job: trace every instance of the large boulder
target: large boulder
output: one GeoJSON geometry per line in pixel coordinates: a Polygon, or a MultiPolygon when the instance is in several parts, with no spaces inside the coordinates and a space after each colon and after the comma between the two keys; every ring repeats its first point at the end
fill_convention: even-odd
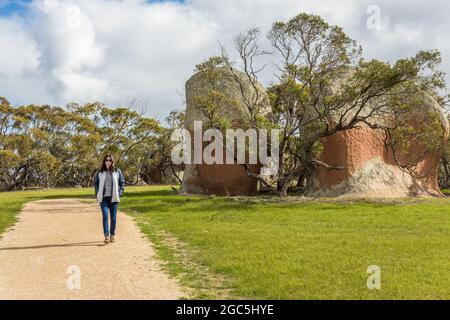
{"type": "MultiPolygon", "coordinates": [[[[253,195],[257,193],[257,180],[249,178],[243,165],[236,164],[186,164],[182,182],[182,192],[193,194],[222,195],[253,195]]],[[[218,109],[220,116],[226,118],[231,124],[231,128],[246,130],[249,126],[249,113],[244,101],[248,101],[256,97],[265,110],[270,110],[270,103],[264,88],[258,83],[256,91],[244,73],[234,70],[234,74],[238,77],[239,82],[231,76],[229,71],[223,68],[216,69],[219,80],[214,84],[214,89],[230,98],[219,102],[218,109]]],[[[206,73],[200,72],[190,78],[186,84],[186,111],[185,128],[191,132],[191,136],[194,137],[194,121],[202,121],[207,124],[207,120],[197,105],[198,97],[207,95],[213,88],[206,73]]],[[[248,165],[253,172],[258,173],[260,169],[260,165],[248,165]]]]}
{"type": "MultiPolygon", "coordinates": [[[[441,196],[442,194],[438,186],[437,173],[442,150],[436,149],[430,152],[425,152],[426,148],[419,140],[411,141],[407,151],[394,151],[389,146],[389,141],[383,130],[372,129],[366,125],[361,125],[357,128],[340,132],[323,139],[323,152],[320,160],[332,166],[344,168],[340,170],[329,170],[321,167],[316,170],[312,183],[311,196],[333,196],[352,195],[374,197],[435,196],[441,196]],[[404,169],[408,164],[409,170],[404,169]]],[[[424,124],[437,123],[441,125],[442,129],[438,138],[443,145],[448,138],[449,132],[449,123],[443,111],[432,97],[422,93],[422,104],[411,108],[403,117],[402,121],[417,130],[424,130],[424,124]]]]}

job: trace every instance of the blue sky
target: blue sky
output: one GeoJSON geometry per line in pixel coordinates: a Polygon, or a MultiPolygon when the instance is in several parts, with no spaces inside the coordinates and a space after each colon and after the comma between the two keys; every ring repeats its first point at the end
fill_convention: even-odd
{"type": "Polygon", "coordinates": [[[24,6],[27,3],[31,2],[31,0],[2,0],[4,1],[0,1],[0,15],[5,16],[10,15],[14,13],[21,12],[24,10],[24,6]]]}
{"type": "MultiPolygon", "coordinates": [[[[21,13],[25,11],[26,9],[26,4],[32,2],[32,0],[0,0],[0,16],[7,16],[11,15],[15,13],[21,13]]],[[[146,1],[150,3],[167,2],[174,2],[183,3],[187,0],[148,0],[146,1]]]]}

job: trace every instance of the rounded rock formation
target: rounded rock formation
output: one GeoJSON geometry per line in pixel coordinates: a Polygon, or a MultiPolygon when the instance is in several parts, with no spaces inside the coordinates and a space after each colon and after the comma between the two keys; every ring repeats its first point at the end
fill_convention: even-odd
{"type": "MultiPolygon", "coordinates": [[[[205,72],[200,72],[191,77],[186,84],[186,112],[185,127],[194,137],[194,121],[201,121],[206,123],[207,119],[202,111],[197,107],[197,99],[208,94],[213,89],[227,97],[227,99],[219,100],[217,107],[218,114],[229,121],[231,128],[246,130],[249,126],[249,113],[244,101],[248,101],[256,97],[260,104],[269,111],[270,103],[263,85],[258,84],[258,91],[255,97],[255,90],[245,74],[234,69],[234,75],[238,77],[238,81],[230,75],[229,69],[219,68],[215,70],[219,76],[213,87],[205,72]]],[[[249,178],[243,165],[237,164],[204,164],[186,164],[182,182],[181,192],[192,194],[219,195],[255,195],[257,191],[257,179],[249,178]]],[[[260,169],[260,165],[248,165],[251,171],[258,173],[260,169]]],[[[203,125],[203,130],[207,129],[203,125]]]]}
{"type": "MultiPolygon", "coordinates": [[[[437,179],[437,173],[441,155],[439,148],[429,152],[424,152],[425,146],[418,141],[410,142],[410,148],[404,152],[394,152],[386,143],[386,134],[383,130],[373,129],[363,123],[358,128],[342,131],[323,139],[323,150],[320,160],[332,166],[344,168],[340,170],[328,170],[321,167],[316,170],[309,195],[331,197],[347,195],[374,197],[438,196],[442,196],[437,179]],[[411,164],[415,167],[413,171],[404,169],[405,164],[411,164]]],[[[442,146],[449,137],[449,123],[442,109],[431,96],[423,95],[423,104],[412,108],[403,118],[403,122],[418,130],[421,125],[436,121],[443,126],[439,137],[442,146]]]]}

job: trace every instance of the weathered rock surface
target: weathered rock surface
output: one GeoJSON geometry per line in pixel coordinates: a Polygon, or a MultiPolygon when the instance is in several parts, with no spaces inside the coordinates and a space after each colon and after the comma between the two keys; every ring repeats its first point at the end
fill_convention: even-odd
{"type": "MultiPolygon", "coordinates": [[[[223,195],[254,195],[257,191],[257,181],[247,176],[245,168],[241,165],[235,164],[186,164],[182,184],[182,192],[194,194],[223,195]]],[[[245,106],[242,91],[246,99],[253,99],[255,92],[249,81],[243,73],[235,71],[240,78],[239,82],[243,85],[243,92],[235,80],[231,78],[225,69],[218,69],[221,75],[220,80],[215,85],[215,90],[224,94],[234,102],[232,103],[225,101],[219,107],[219,114],[231,122],[231,127],[236,129],[241,128],[245,130],[248,126],[249,118],[249,114],[245,106]]],[[[186,103],[187,107],[186,114],[185,128],[190,131],[193,138],[194,125],[194,121],[207,121],[204,115],[196,106],[196,97],[208,94],[212,88],[211,84],[203,73],[197,73],[186,82],[186,103]]],[[[266,107],[269,110],[270,103],[267,95],[263,87],[259,84],[258,95],[260,97],[261,105],[266,107]]],[[[255,165],[250,165],[252,172],[259,172],[261,166],[255,165]]]]}
{"type": "MultiPolygon", "coordinates": [[[[323,152],[320,160],[330,165],[345,168],[341,170],[328,170],[324,168],[317,168],[310,196],[333,196],[352,195],[374,197],[436,196],[442,195],[438,185],[437,174],[440,157],[440,150],[426,153],[419,162],[415,157],[423,154],[424,146],[419,143],[415,142],[405,154],[398,154],[385,145],[386,134],[381,130],[374,130],[363,124],[358,128],[337,133],[323,140],[323,152]],[[395,156],[401,164],[418,163],[412,174],[404,170],[395,159],[395,156]]],[[[416,128],[421,124],[431,120],[430,114],[437,114],[442,127],[442,144],[448,139],[449,131],[449,126],[447,118],[435,100],[427,96],[423,105],[412,109],[405,117],[404,121],[416,128]]]]}

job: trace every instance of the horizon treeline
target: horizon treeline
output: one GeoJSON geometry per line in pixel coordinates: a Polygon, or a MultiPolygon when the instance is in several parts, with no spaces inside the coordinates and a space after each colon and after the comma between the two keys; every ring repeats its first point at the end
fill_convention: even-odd
{"type": "Polygon", "coordinates": [[[74,103],[68,104],[65,108],[46,105],[13,106],[4,98],[0,98],[0,191],[22,190],[31,188],[80,187],[88,187],[92,185],[94,176],[104,155],[110,152],[115,157],[116,163],[123,171],[128,184],[173,182],[174,176],[166,177],[165,174],[171,166],[170,155],[170,128],[163,127],[157,120],[144,116],[144,112],[135,111],[132,106],[114,109],[98,102],[81,105],[74,103]]]}
{"type": "MultiPolygon", "coordinates": [[[[443,58],[438,50],[418,51],[415,55],[390,62],[363,59],[362,47],[338,26],[330,25],[319,16],[301,13],[287,21],[277,21],[266,35],[276,56],[262,48],[260,43],[264,34],[259,28],[253,28],[236,36],[233,44],[242,70],[236,70],[236,61],[232,61],[225,48],[221,46],[221,55],[210,57],[195,67],[195,72],[201,72],[206,80],[202,92],[193,99],[197,114],[203,116],[205,128],[225,129],[232,124],[223,109],[233,104],[244,111],[247,128],[280,129],[280,146],[277,156],[280,160],[277,174],[268,178],[254,173],[244,165],[247,175],[258,180],[267,190],[284,196],[289,191],[305,192],[313,187],[314,174],[319,167],[328,170],[342,170],[333,164],[321,160],[323,140],[337,133],[361,127],[382,130],[385,135],[385,145],[394,156],[396,165],[413,176],[427,154],[435,154],[441,161],[439,168],[439,180],[442,187],[450,187],[450,142],[446,141],[446,120],[442,117],[449,117],[450,95],[441,95],[446,89],[445,75],[439,68],[443,58]],[[260,74],[274,59],[279,71],[272,84],[267,89],[260,86],[260,74]],[[224,81],[237,89],[234,95],[219,87],[224,81]],[[414,144],[422,148],[421,154],[409,154],[414,144]],[[411,118],[423,119],[416,124],[411,118]]],[[[185,111],[173,111],[168,115],[166,127],[130,107],[112,109],[99,102],[81,105],[74,103],[68,104],[65,108],[33,105],[14,107],[4,98],[0,98],[0,190],[15,190],[33,187],[90,186],[102,156],[107,153],[113,154],[119,167],[123,170],[128,184],[148,183],[181,182],[175,171],[183,170],[182,166],[175,169],[171,160],[172,142],[170,138],[173,130],[184,126],[185,111]]]]}

